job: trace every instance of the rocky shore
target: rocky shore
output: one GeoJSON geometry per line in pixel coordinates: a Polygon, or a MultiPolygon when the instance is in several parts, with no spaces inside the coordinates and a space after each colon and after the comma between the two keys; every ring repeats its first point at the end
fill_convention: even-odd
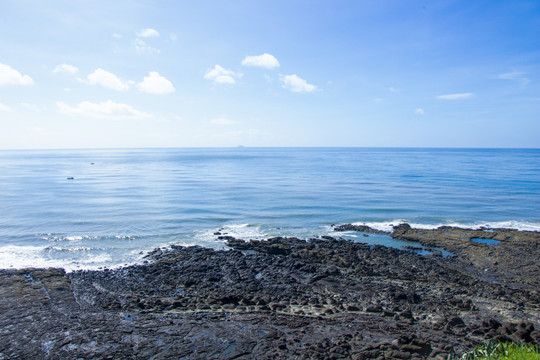
{"type": "MultiPolygon", "coordinates": [[[[501,229],[474,230],[444,227],[433,230],[414,229],[403,223],[393,229],[391,237],[411,241],[410,251],[348,241],[326,236],[316,239],[274,238],[262,241],[248,241],[227,237],[228,251],[176,246],[151,252],[145,264],[113,270],[66,272],[60,269],[0,270],[0,359],[72,359],[76,358],[113,359],[277,359],[446,359],[451,352],[461,353],[488,339],[540,343],[540,233],[501,229]],[[454,255],[445,257],[435,250],[432,255],[417,255],[415,246],[444,249],[454,255]],[[481,240],[491,240],[491,246],[481,240]]],[[[377,231],[364,226],[346,224],[335,227],[337,231],[358,231],[368,235],[377,231]]]]}

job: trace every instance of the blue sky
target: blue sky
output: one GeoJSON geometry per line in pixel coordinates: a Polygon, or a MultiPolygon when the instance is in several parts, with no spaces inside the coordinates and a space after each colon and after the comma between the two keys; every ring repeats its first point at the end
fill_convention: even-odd
{"type": "Polygon", "coordinates": [[[198,1],[76,1],[0,0],[0,149],[146,147],[238,146],[528,147],[540,148],[540,1],[426,1],[380,0],[198,1]]]}

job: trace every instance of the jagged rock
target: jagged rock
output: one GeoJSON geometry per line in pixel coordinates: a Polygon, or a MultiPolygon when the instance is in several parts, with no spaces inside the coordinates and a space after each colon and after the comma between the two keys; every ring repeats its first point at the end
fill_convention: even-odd
{"type": "Polygon", "coordinates": [[[377,234],[387,234],[389,233],[381,230],[374,229],[366,225],[365,225],[364,225],[342,224],[344,225],[334,226],[334,231],[355,231],[368,233],[377,234]]]}
{"type": "Polygon", "coordinates": [[[411,252],[331,238],[298,239],[281,237],[259,241],[246,241],[226,237],[230,250],[220,251],[198,247],[173,246],[154,250],[147,255],[146,264],[105,271],[79,271],[68,274],[58,269],[0,270],[0,358],[296,358],[443,358],[452,352],[462,353],[473,345],[489,339],[538,342],[540,338],[540,304],[534,263],[538,258],[537,234],[496,231],[492,238],[502,241],[498,246],[473,245],[467,236],[484,236],[475,230],[442,228],[430,232],[399,224],[393,234],[453,251],[454,257],[417,256],[411,252]],[[497,260],[486,276],[482,256],[497,260]],[[524,252],[503,254],[514,240],[524,252]],[[511,258],[518,264],[525,264],[518,274],[511,258]],[[489,277],[494,274],[498,276],[496,282],[489,277]],[[469,247],[478,253],[474,256],[469,247]]]}

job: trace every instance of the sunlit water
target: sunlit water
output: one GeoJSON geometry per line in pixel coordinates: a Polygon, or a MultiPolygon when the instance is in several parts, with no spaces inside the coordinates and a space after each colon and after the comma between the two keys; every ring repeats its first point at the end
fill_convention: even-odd
{"type": "Polygon", "coordinates": [[[223,248],[223,242],[217,239],[216,232],[248,239],[259,239],[274,236],[291,236],[308,237],[324,235],[342,236],[352,240],[400,247],[404,245],[384,236],[363,236],[354,232],[334,233],[330,224],[364,223],[379,229],[390,230],[392,224],[407,222],[420,227],[435,227],[441,225],[507,227],[540,231],[540,150],[406,149],[328,148],[297,149],[293,148],[229,148],[221,149],[69,150],[47,151],[0,151],[0,268],[39,266],[59,266],[67,269],[111,267],[140,261],[146,251],[172,243],[223,248]]]}

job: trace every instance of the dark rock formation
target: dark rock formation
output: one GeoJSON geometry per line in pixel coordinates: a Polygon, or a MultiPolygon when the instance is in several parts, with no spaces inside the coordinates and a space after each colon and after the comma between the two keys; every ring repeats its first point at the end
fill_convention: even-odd
{"type": "Polygon", "coordinates": [[[366,225],[364,225],[342,224],[344,225],[333,226],[334,231],[355,231],[368,233],[379,234],[388,234],[388,232],[383,231],[372,228],[366,225]]]}
{"type": "MultiPolygon", "coordinates": [[[[413,229],[407,224],[396,225],[391,235],[394,238],[418,242],[425,247],[435,247],[444,249],[458,255],[463,264],[471,271],[476,272],[479,277],[501,282],[512,288],[529,289],[538,295],[540,287],[540,264],[538,260],[540,256],[540,232],[521,231],[510,229],[490,229],[486,228],[475,230],[444,226],[432,230],[424,229],[413,229]],[[498,241],[498,245],[490,245],[474,241],[471,239],[485,239],[498,241]]],[[[540,297],[535,300],[540,303],[540,297]]]]}
{"type": "Polygon", "coordinates": [[[318,239],[275,238],[262,241],[245,241],[228,237],[229,251],[216,251],[206,248],[173,246],[166,249],[157,249],[148,255],[148,264],[104,271],[80,271],[68,274],[57,269],[0,270],[0,359],[56,358],[251,359],[297,358],[302,359],[409,359],[444,358],[452,351],[463,352],[487,339],[538,342],[540,335],[540,310],[538,277],[532,280],[537,270],[539,234],[515,232],[494,235],[502,244],[494,246],[472,243],[469,238],[483,236],[463,229],[440,229],[428,232],[400,225],[392,234],[456,252],[456,257],[419,256],[411,252],[379,246],[370,246],[332,238],[318,239]],[[517,247],[527,251],[514,261],[523,265],[522,273],[517,274],[509,260],[518,253],[497,254],[505,244],[517,241],[517,247]],[[480,255],[498,261],[497,271],[485,271],[480,255]],[[465,242],[482,254],[474,257],[461,242],[465,242]]]}

